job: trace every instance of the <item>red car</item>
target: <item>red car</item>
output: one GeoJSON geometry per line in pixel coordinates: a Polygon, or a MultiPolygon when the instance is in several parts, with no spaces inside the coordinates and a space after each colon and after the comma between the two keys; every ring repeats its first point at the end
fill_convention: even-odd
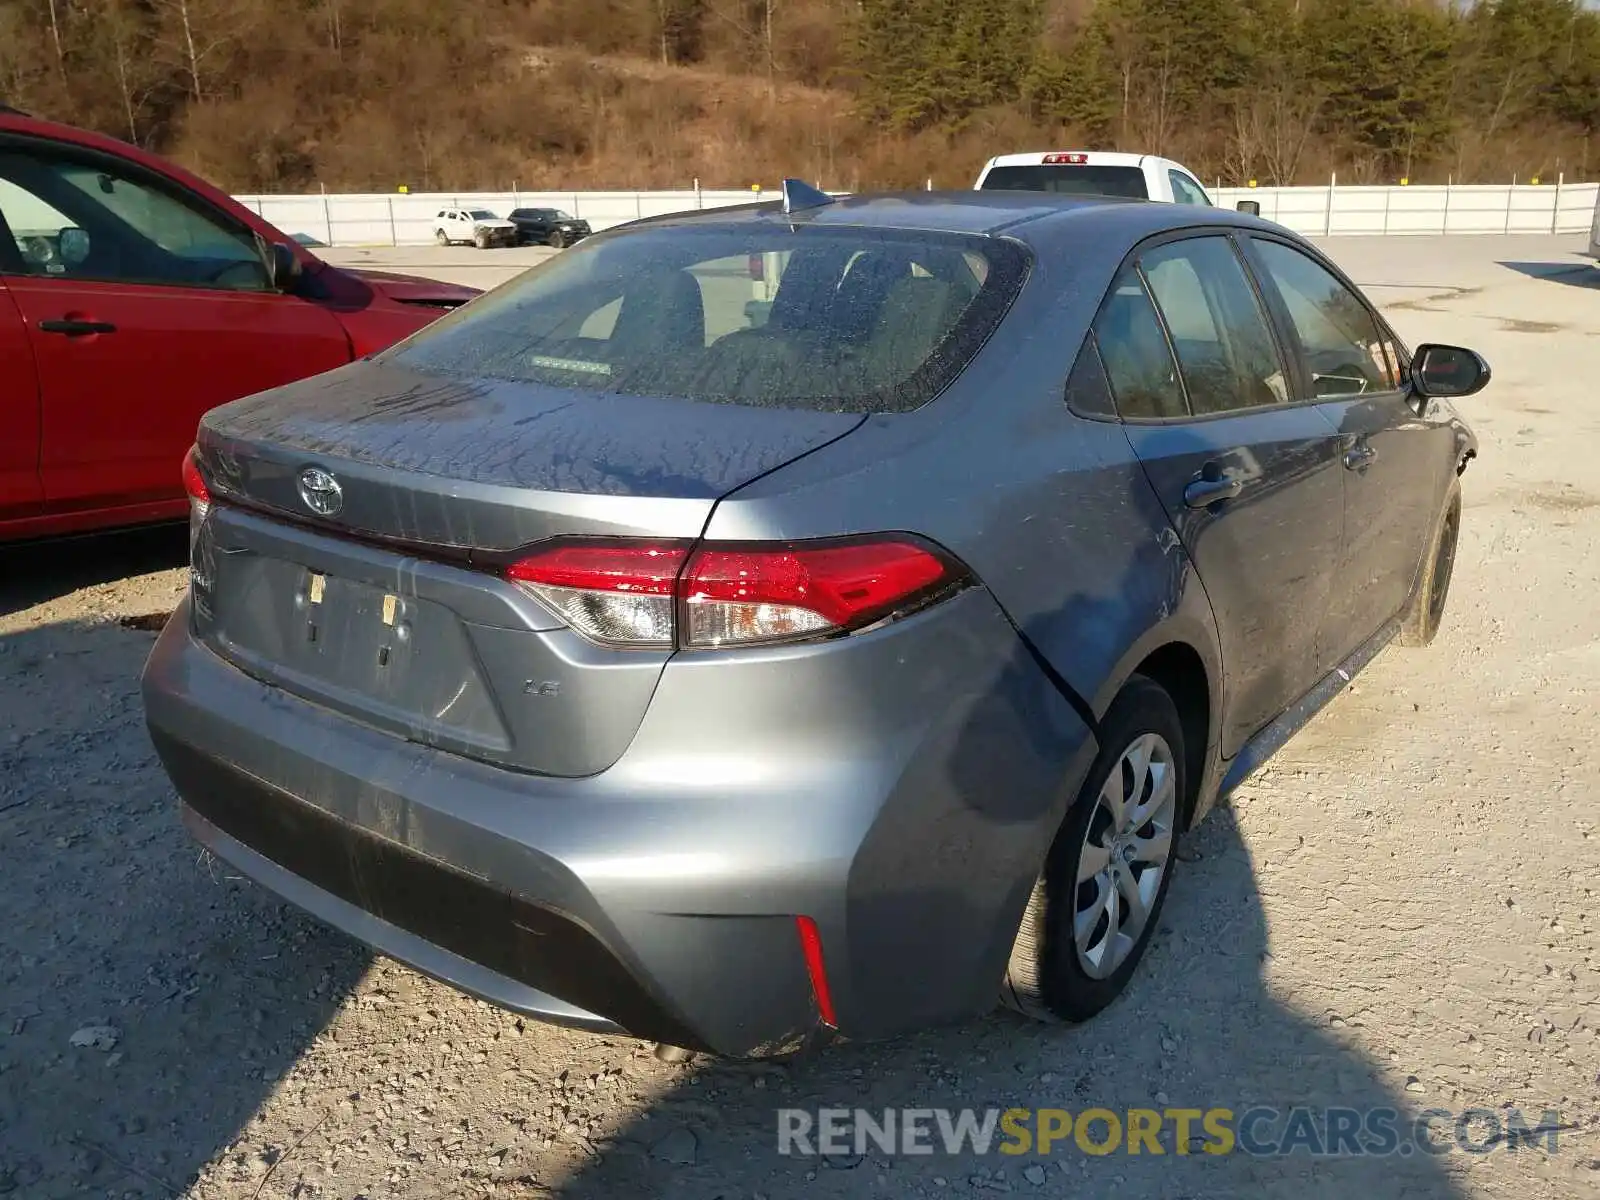
{"type": "Polygon", "coordinates": [[[231,400],[327,370],[387,346],[479,294],[475,289],[398,275],[328,265],[225,193],[171,163],[118,140],[0,108],[0,541],[139,524],[187,515],[180,465],[204,411],[231,400]]]}

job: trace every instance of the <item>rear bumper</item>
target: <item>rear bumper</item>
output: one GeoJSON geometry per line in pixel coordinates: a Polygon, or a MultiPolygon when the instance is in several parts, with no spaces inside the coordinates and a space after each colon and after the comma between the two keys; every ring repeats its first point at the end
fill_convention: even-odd
{"type": "MultiPolygon", "coordinates": [[[[200,842],[275,892],[378,949],[477,996],[537,1018],[733,1055],[772,1053],[818,1036],[819,1015],[793,918],[805,913],[818,923],[840,1033],[873,1038],[980,1013],[992,1005],[1029,886],[1095,748],[1087,730],[1026,656],[990,597],[976,588],[933,611],[857,640],[847,651],[880,676],[897,662],[911,692],[893,724],[821,697],[786,701],[787,723],[763,712],[769,693],[705,662],[670,664],[633,746],[611,770],[581,780],[526,776],[401,740],[260,683],[229,666],[191,638],[185,603],[152,650],[142,682],[154,743],[184,802],[184,821],[200,842]],[[690,754],[685,730],[707,725],[730,752],[690,754]],[[935,661],[909,669],[911,654],[935,661]]],[[[805,681],[793,647],[734,669],[805,681]]]]}

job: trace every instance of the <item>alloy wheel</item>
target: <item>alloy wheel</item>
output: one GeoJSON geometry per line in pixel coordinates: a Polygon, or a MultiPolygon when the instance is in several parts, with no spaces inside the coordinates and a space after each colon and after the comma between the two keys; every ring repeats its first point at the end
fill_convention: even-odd
{"type": "Polygon", "coordinates": [[[1169,743],[1157,733],[1146,733],[1133,740],[1112,768],[1096,799],[1079,854],[1072,934],[1080,967],[1094,980],[1112,976],[1134,950],[1147,924],[1170,862],[1178,805],[1174,759],[1169,743]]]}

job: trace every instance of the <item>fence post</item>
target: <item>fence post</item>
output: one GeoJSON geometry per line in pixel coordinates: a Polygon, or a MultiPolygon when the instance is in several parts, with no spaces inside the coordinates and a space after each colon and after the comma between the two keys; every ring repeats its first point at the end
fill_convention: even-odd
{"type": "Polygon", "coordinates": [[[1441,234],[1449,234],[1449,218],[1453,185],[1453,175],[1448,175],[1444,200],[1443,221],[1441,229],[1441,234]]]}
{"type": "Polygon", "coordinates": [[[642,193],[636,190],[634,194],[635,200],[636,218],[642,218],[642,193]]]}
{"type": "Polygon", "coordinates": [[[1333,231],[1333,216],[1334,198],[1336,186],[1336,172],[1330,172],[1330,182],[1328,188],[1325,213],[1325,235],[1331,235],[1333,231]]]}
{"type": "Polygon", "coordinates": [[[334,246],[334,241],[331,217],[331,212],[325,186],[318,184],[321,190],[326,236],[326,245],[330,247],[334,246]]]}
{"type": "Polygon", "coordinates": [[[696,208],[700,210],[704,208],[701,184],[699,179],[695,178],[693,182],[696,201],[696,208]]]}
{"type": "Polygon", "coordinates": [[[1392,185],[1385,185],[1382,233],[1387,236],[1389,229],[1389,213],[1393,189],[1392,185]]]}
{"type": "Polygon", "coordinates": [[[520,200],[519,185],[518,181],[514,181],[512,190],[513,200],[513,209],[520,208],[520,200]]]}
{"type": "Polygon", "coordinates": [[[1516,182],[1515,173],[1507,194],[1503,232],[1510,233],[1512,214],[1512,209],[1514,198],[1516,182]]]}
{"type": "Polygon", "coordinates": [[[397,247],[399,245],[392,197],[386,197],[386,202],[391,233],[391,245],[397,247]]]}
{"type": "Polygon", "coordinates": [[[1559,173],[1555,187],[1551,226],[1550,233],[1555,234],[1559,232],[1560,205],[1564,173],[1559,173]]]}

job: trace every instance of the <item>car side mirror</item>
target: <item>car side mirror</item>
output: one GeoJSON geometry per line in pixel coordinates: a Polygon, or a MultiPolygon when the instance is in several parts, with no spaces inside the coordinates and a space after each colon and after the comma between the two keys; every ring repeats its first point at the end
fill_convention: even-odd
{"type": "Polygon", "coordinates": [[[1409,375],[1412,388],[1416,394],[1429,398],[1458,398],[1472,395],[1482,390],[1491,380],[1491,368],[1482,356],[1469,349],[1441,344],[1425,344],[1418,347],[1411,360],[1409,375]]]}
{"type": "Polygon", "coordinates": [[[301,260],[291,247],[283,243],[271,243],[268,248],[268,266],[271,284],[275,290],[287,292],[293,290],[303,271],[301,260]]]}
{"type": "Polygon", "coordinates": [[[1256,201],[1246,200],[1240,201],[1236,204],[1236,210],[1247,215],[1260,216],[1260,203],[1256,201]]]}

